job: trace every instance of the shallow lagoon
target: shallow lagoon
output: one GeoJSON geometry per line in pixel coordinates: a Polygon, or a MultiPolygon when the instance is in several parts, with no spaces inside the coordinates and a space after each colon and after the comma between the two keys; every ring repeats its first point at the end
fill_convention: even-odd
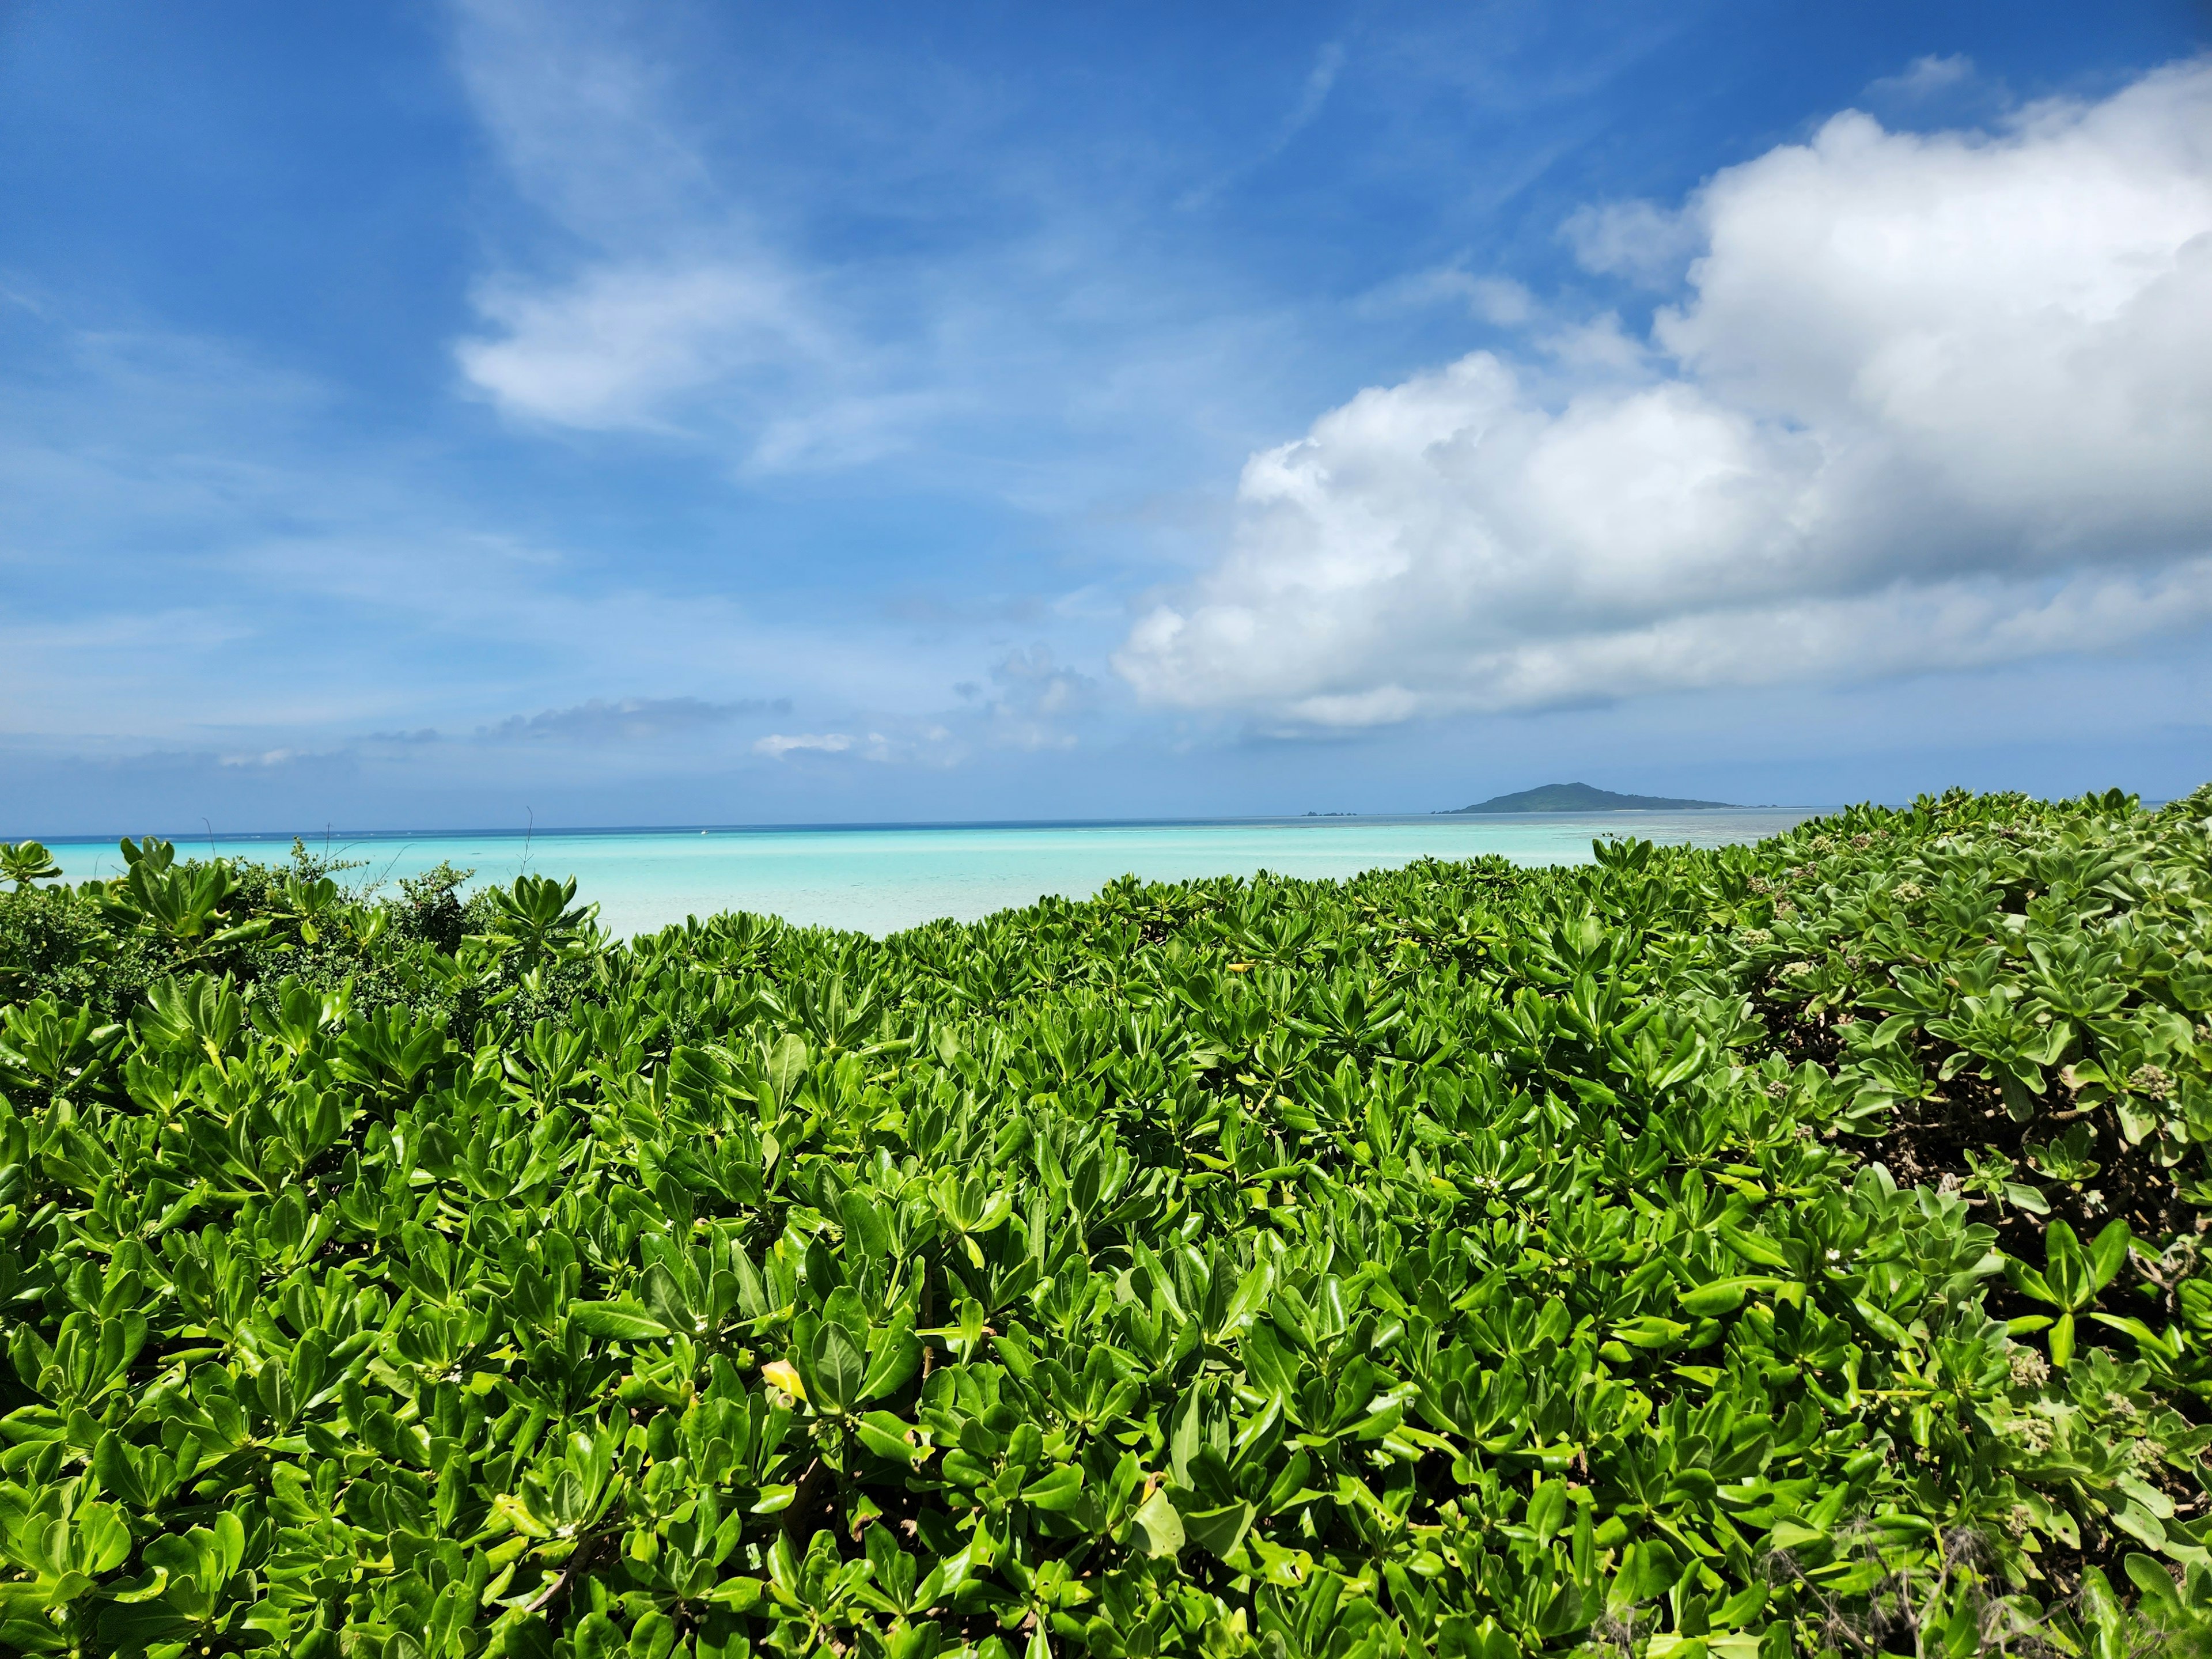
{"type": "MultiPolygon", "coordinates": [[[[313,850],[362,862],[346,879],[386,884],[446,861],[502,884],[527,871],[578,879],[580,896],[599,902],[603,924],[623,936],[721,910],[744,909],[880,935],[945,915],[969,921],[1050,894],[1084,897],[1125,872],[1158,881],[1268,871],[1304,878],[1339,878],[1426,857],[1462,859],[1495,854],[1527,865],[1589,862],[1592,838],[1609,833],[1706,847],[1758,840],[1795,825],[1815,809],[1748,809],[1706,811],[1310,818],[1176,823],[586,830],[522,833],[383,834],[310,837],[313,850]]],[[[114,841],[78,841],[49,843],[70,881],[115,875],[122,865],[114,841]]],[[[289,850],[289,836],[179,837],[179,853],[280,860],[289,850]]]]}

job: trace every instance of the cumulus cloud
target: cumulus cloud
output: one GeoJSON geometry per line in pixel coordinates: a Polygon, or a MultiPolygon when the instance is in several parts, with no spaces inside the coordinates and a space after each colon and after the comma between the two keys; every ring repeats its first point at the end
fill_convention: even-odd
{"type": "Polygon", "coordinates": [[[1372,725],[1442,710],[1532,708],[1674,690],[1951,668],[2116,645],[2212,614],[2212,62],[2166,68],[2100,102],[2050,101],[2021,111],[1996,132],[1896,133],[1857,112],[1711,179],[1678,210],[1644,206],[1571,220],[1568,233],[1593,269],[1646,276],[1690,252],[1686,291],[1655,318],[1647,349],[1600,325],[1577,385],[1540,397],[1526,369],[1487,352],[1354,398],[1244,468],[1235,540],[1211,574],[1136,623],[1115,663],[1145,699],[1319,727],[1372,725]]]}

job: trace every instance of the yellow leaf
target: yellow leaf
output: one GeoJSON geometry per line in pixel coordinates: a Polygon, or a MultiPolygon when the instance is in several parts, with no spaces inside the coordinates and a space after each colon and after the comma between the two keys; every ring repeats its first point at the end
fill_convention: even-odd
{"type": "Polygon", "coordinates": [[[788,1361],[779,1360],[769,1363],[762,1367],[762,1378],[771,1385],[799,1400],[806,1399],[806,1391],[798,1371],[788,1361]]]}

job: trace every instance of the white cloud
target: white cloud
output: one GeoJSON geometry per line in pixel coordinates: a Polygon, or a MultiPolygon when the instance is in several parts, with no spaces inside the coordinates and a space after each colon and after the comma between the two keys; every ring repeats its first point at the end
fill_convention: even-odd
{"type": "Polygon", "coordinates": [[[1928,54],[1916,59],[1900,74],[1875,80],[1867,88],[1869,94],[1907,100],[1929,97],[1965,82],[1975,74],[1975,67],[1971,58],[1963,54],[1938,55],[1928,54]]]}
{"type": "Polygon", "coordinates": [[[1335,84],[1345,62],[1345,52],[1340,42],[1328,42],[1320,49],[1308,77],[1300,103],[1285,125],[1285,141],[1312,122],[1326,102],[1335,84]]]}
{"type": "Polygon", "coordinates": [[[503,278],[481,286],[476,307],[498,333],[459,342],[455,356],[469,380],[507,411],[525,417],[586,429],[662,426],[672,403],[738,373],[776,368],[828,353],[824,331],[809,317],[791,282],[764,261],[722,260],[678,264],[611,264],[592,268],[570,281],[543,286],[503,278]]]}
{"type": "Polygon", "coordinates": [[[949,728],[933,720],[909,719],[894,715],[885,720],[890,731],[871,729],[863,733],[772,734],[754,743],[754,751],[780,761],[797,750],[848,755],[855,760],[882,765],[945,768],[957,765],[967,755],[949,728]]]}
{"type": "Polygon", "coordinates": [[[531,715],[515,715],[477,731],[477,739],[507,743],[554,742],[582,745],[653,743],[676,738],[694,738],[746,715],[789,713],[789,699],[749,699],[722,702],[685,696],[667,698],[591,699],[580,704],[544,710],[531,715]]]}
{"type": "Polygon", "coordinates": [[[553,6],[530,0],[453,0],[454,63],[477,114],[516,185],[573,233],[612,246],[690,216],[718,208],[727,212],[691,133],[671,118],[674,52],[653,53],[635,49],[617,33],[625,22],[640,21],[620,9],[553,6]]]}
{"type": "Polygon", "coordinates": [[[979,708],[985,738],[993,746],[1030,750],[1073,748],[1079,740],[1066,723],[1092,714],[1098,702],[1097,682],[1074,669],[1056,663],[1050,650],[1042,644],[1012,652],[990,670],[994,690],[979,708]]]}
{"type": "Polygon", "coordinates": [[[1692,234],[1687,296],[1654,321],[1655,357],[1607,325],[1545,343],[1555,365],[1580,369],[1578,388],[1544,400],[1514,367],[1488,352],[1355,398],[1245,467],[1234,543],[1211,574],[1137,623],[1115,661],[1146,699],[1313,726],[1371,725],[1443,709],[1538,708],[1660,690],[1949,668],[2112,646],[2212,612],[2212,63],[2162,70],[2099,104],[2057,101],[2027,108],[1998,133],[1893,134],[1856,112],[1712,179],[1683,207],[1570,222],[1586,264],[1642,275],[1680,226],[1692,234]]]}
{"type": "Polygon", "coordinates": [[[1477,276],[1456,262],[1401,276],[1375,289],[1358,302],[1357,308],[1367,315],[1430,305],[1446,300],[1464,305],[1471,316],[1501,327],[1529,323],[1538,313],[1534,298],[1526,286],[1508,277],[1477,276]]]}
{"type": "Polygon", "coordinates": [[[753,746],[754,751],[778,760],[794,751],[805,750],[839,753],[852,748],[854,739],[848,733],[823,733],[820,734],[769,734],[757,740],[753,746]]]}
{"type": "Polygon", "coordinates": [[[805,281],[767,243],[749,214],[721,188],[696,137],[675,118],[670,70],[620,35],[621,18],[584,9],[517,6],[506,0],[464,0],[456,6],[456,58],[464,83],[513,183],[583,251],[566,269],[505,270],[478,283],[472,298],[485,330],[455,343],[455,360],[470,385],[513,416],[582,429],[669,428],[708,391],[774,397],[795,374],[824,378],[845,349],[805,281]]]}
{"type": "MultiPolygon", "coordinates": [[[[1243,443],[1273,386],[1297,370],[1298,310],[1240,275],[1243,250],[1199,233],[1161,239],[1153,212],[1219,149],[1179,138],[1133,150],[1039,141],[1038,132],[1091,113],[951,57],[916,55],[888,38],[825,56],[764,35],[726,8],[592,6],[578,0],[449,0],[453,64],[495,173],[471,198],[483,258],[451,349],[456,386],[526,428],[638,434],[724,465],[740,479],[858,468],[1037,511],[1085,510],[1102,495],[1158,492],[1163,471],[1219,470],[1219,446],[1243,443]]],[[[1224,183],[1245,177],[1324,115],[1352,63],[1324,45],[1279,89],[1279,111],[1224,183]]]]}
{"type": "Polygon", "coordinates": [[[1599,273],[1616,275],[1653,286],[1672,286],[1698,248],[1700,228],[1689,214],[1662,208],[1649,201],[1635,200],[1596,204],[1578,209],[1562,224],[1561,234],[1585,269],[1599,273]]]}

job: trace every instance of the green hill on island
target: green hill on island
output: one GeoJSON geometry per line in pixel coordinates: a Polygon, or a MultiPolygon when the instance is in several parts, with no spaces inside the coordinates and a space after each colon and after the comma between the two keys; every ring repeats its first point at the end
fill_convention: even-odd
{"type": "Polygon", "coordinates": [[[1498,797],[1454,811],[1467,813],[1496,813],[1647,810],[1700,810],[1728,807],[1730,804],[1704,800],[1618,793],[1577,782],[1547,785],[1498,797]]]}

